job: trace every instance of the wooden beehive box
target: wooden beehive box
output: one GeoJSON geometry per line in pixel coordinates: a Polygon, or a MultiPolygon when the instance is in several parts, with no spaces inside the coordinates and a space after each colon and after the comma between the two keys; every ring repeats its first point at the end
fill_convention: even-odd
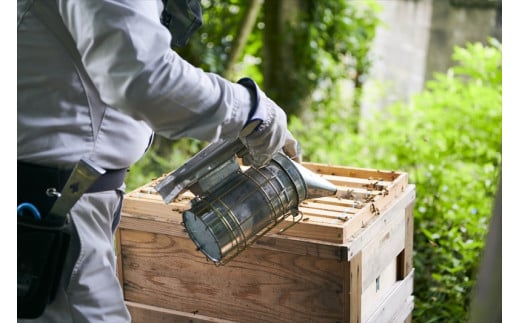
{"type": "Polygon", "coordinates": [[[247,249],[224,266],[216,266],[197,250],[182,226],[182,211],[189,208],[190,192],[186,193],[167,206],[153,188],[157,180],[127,194],[124,201],[121,223],[117,233],[117,244],[119,275],[126,301],[135,322],[410,322],[413,305],[413,207],[415,199],[415,186],[408,183],[407,173],[308,163],[303,163],[306,167],[323,176],[339,188],[337,196],[306,200],[300,206],[303,216],[302,220],[286,229],[294,221],[289,217],[247,249]]]}

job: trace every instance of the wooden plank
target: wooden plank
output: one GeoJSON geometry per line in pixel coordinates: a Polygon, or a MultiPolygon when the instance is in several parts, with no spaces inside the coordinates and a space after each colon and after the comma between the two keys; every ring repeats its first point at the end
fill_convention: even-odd
{"type": "Polygon", "coordinates": [[[397,280],[396,277],[396,259],[392,260],[388,265],[367,288],[364,289],[361,296],[362,302],[362,317],[367,317],[368,314],[373,312],[382,301],[384,297],[388,292],[395,284],[397,280]]]}
{"type": "Polygon", "coordinates": [[[401,308],[405,307],[413,291],[413,281],[414,271],[412,271],[405,279],[398,281],[393,289],[389,291],[382,303],[374,312],[370,314],[368,318],[362,320],[363,322],[370,323],[391,322],[395,322],[394,317],[399,314],[401,308]]]}
{"type": "Polygon", "coordinates": [[[365,178],[378,180],[381,179],[387,181],[394,181],[398,177],[407,174],[400,172],[365,168],[361,168],[346,166],[342,166],[322,164],[316,163],[305,162],[301,164],[310,170],[315,172],[319,174],[326,174],[349,177],[365,178]]]}
{"type": "Polygon", "coordinates": [[[372,217],[376,215],[372,208],[372,206],[367,204],[356,213],[349,217],[347,215],[343,215],[343,219],[339,219],[342,215],[338,213],[338,219],[336,219],[335,223],[326,223],[322,220],[318,221],[319,220],[315,217],[306,216],[304,212],[303,220],[290,227],[290,229],[279,232],[279,229],[287,226],[292,219],[288,218],[284,222],[273,229],[274,231],[287,236],[312,239],[342,244],[346,242],[348,238],[367,224],[372,217]]]}
{"type": "Polygon", "coordinates": [[[260,312],[265,322],[333,322],[342,320],[344,307],[343,281],[345,262],[341,262],[336,259],[328,259],[295,254],[288,252],[277,252],[260,248],[249,248],[225,266],[216,266],[205,259],[190,240],[168,235],[147,233],[140,231],[124,229],[121,233],[124,253],[123,265],[125,269],[124,282],[126,300],[138,303],[173,309],[183,312],[196,312],[200,315],[244,322],[258,322],[260,312]]]}
{"type": "Polygon", "coordinates": [[[325,197],[314,199],[304,200],[300,205],[306,205],[307,203],[311,203],[315,202],[317,204],[322,208],[327,209],[332,206],[332,207],[337,206],[345,209],[352,208],[352,212],[355,213],[355,210],[363,207],[363,203],[358,200],[342,198],[337,196],[335,197],[325,197]]]}
{"type": "MultiPolygon", "coordinates": [[[[343,215],[339,213],[332,213],[338,218],[326,219],[313,211],[313,216],[308,208],[303,208],[304,220],[280,234],[280,230],[287,228],[293,222],[291,216],[269,232],[293,237],[301,237],[312,240],[319,240],[339,244],[346,243],[349,249],[349,259],[361,249],[385,224],[386,218],[392,216],[383,214],[379,217],[375,217],[368,204],[355,214],[343,215]],[[370,225],[372,219],[379,221],[370,225]],[[368,232],[363,231],[365,226],[368,232]]],[[[142,200],[134,199],[129,199],[123,212],[120,227],[131,229],[138,229],[156,233],[171,234],[184,237],[188,236],[183,227],[179,225],[182,221],[182,215],[177,211],[169,210],[171,216],[167,217],[160,213],[146,215],[138,214],[154,209],[142,200]],[[136,211],[137,207],[142,211],[136,211]]],[[[414,199],[414,186],[410,185],[404,195],[394,202],[393,206],[388,207],[393,213],[397,212],[408,199],[414,199]]],[[[161,203],[157,201],[151,203],[161,203]]]]}
{"type": "Polygon", "coordinates": [[[226,320],[204,316],[196,313],[187,313],[169,309],[127,301],[126,303],[131,315],[133,323],[158,323],[162,322],[191,323],[232,323],[233,321],[226,320]]]}
{"type": "Polygon", "coordinates": [[[142,215],[150,217],[157,221],[175,221],[179,222],[182,217],[182,212],[190,208],[189,203],[177,203],[165,204],[163,201],[149,198],[135,197],[130,195],[123,201],[122,211],[127,214],[133,216],[137,216],[142,215]]]}
{"type": "MultiPolygon", "coordinates": [[[[293,237],[288,237],[277,233],[277,229],[273,229],[251,246],[255,247],[280,251],[293,252],[299,254],[304,254],[312,256],[320,256],[339,260],[341,256],[346,255],[346,248],[344,253],[337,250],[344,246],[336,243],[324,241],[321,239],[305,239],[293,237]]],[[[147,218],[143,218],[135,217],[130,214],[122,213],[122,217],[119,229],[127,229],[159,234],[171,235],[176,237],[189,238],[188,234],[183,227],[178,223],[168,223],[151,220],[147,218]]],[[[340,235],[341,231],[334,232],[330,231],[330,235],[340,235]]],[[[283,223],[278,228],[282,228],[287,224],[283,223]]]]}
{"type": "MultiPolygon", "coordinates": [[[[349,250],[348,255],[349,260],[356,254],[366,247],[368,243],[381,233],[387,225],[399,217],[405,212],[405,208],[409,208],[415,199],[415,185],[409,185],[404,193],[390,205],[387,208],[380,216],[374,217],[366,224],[364,228],[358,231],[350,237],[345,243],[349,250]]],[[[413,224],[413,214],[411,218],[407,217],[407,225],[413,224]]],[[[409,240],[413,240],[413,236],[410,236],[409,228],[407,226],[407,232],[409,240]]],[[[411,233],[413,235],[413,226],[411,233]]]]}
{"type": "Polygon", "coordinates": [[[399,181],[395,181],[389,189],[386,196],[380,196],[372,202],[364,207],[349,221],[344,226],[344,231],[342,243],[346,244],[350,237],[368,224],[372,218],[380,215],[382,211],[388,209],[391,204],[405,192],[407,185],[407,176],[398,176],[399,181]]]}
{"type": "Polygon", "coordinates": [[[373,217],[380,215],[381,210],[385,210],[392,201],[399,196],[403,192],[396,190],[392,189],[384,198],[381,196],[376,197],[373,202],[367,203],[344,225],[344,230],[343,239],[342,243],[346,243],[350,237],[368,224],[373,217]]]}
{"type": "Polygon", "coordinates": [[[412,316],[414,305],[414,296],[408,296],[404,305],[399,308],[397,313],[395,315],[390,322],[400,322],[411,323],[412,321],[412,316]]]}
{"type": "Polygon", "coordinates": [[[314,221],[317,223],[329,223],[342,225],[345,221],[343,220],[340,222],[336,220],[348,219],[343,212],[343,210],[339,211],[327,209],[311,208],[304,206],[298,208],[299,211],[303,213],[304,216],[310,217],[314,217],[314,221]],[[329,221],[333,219],[335,221],[329,221]]]}
{"type": "Polygon", "coordinates": [[[303,256],[312,257],[335,260],[338,261],[345,261],[347,252],[346,248],[340,244],[329,243],[318,240],[303,239],[281,236],[283,235],[270,234],[268,233],[253,244],[250,248],[259,248],[281,252],[288,252],[303,256]]]}
{"type": "Polygon", "coordinates": [[[156,233],[186,237],[188,236],[183,226],[180,223],[182,222],[167,222],[159,221],[153,218],[143,217],[139,217],[122,211],[122,216],[119,228],[141,230],[147,232],[156,233]]]}
{"type": "MultiPolygon", "coordinates": [[[[344,239],[344,235],[355,231],[356,227],[344,227],[344,221],[337,219],[335,223],[327,223],[320,218],[307,216],[304,213],[303,220],[293,225],[292,226],[293,218],[288,218],[286,219],[271,230],[271,232],[282,235],[291,237],[308,239],[334,243],[342,244],[344,239]]],[[[352,218],[349,223],[356,223],[361,222],[364,215],[369,213],[368,208],[365,212],[356,214],[359,219],[355,217],[352,218]]],[[[361,223],[357,226],[361,227],[361,223]]]]}
{"type": "Polygon", "coordinates": [[[406,206],[405,210],[406,224],[405,234],[406,238],[405,247],[401,254],[399,255],[398,260],[398,279],[402,279],[408,275],[412,271],[413,267],[413,240],[414,220],[413,215],[415,198],[410,204],[406,206]]]}
{"type": "Polygon", "coordinates": [[[363,267],[362,289],[363,291],[377,279],[377,278],[389,264],[394,263],[399,254],[405,248],[405,223],[404,210],[402,210],[402,216],[395,219],[392,223],[388,223],[388,226],[362,250],[363,256],[362,269],[363,267]]]}
{"type": "Polygon", "coordinates": [[[121,243],[121,236],[120,229],[117,229],[115,233],[114,246],[116,255],[117,267],[117,273],[118,279],[124,296],[123,280],[124,282],[123,275],[124,275],[123,270],[124,268],[122,262],[123,254],[122,256],[121,243]]]}
{"type": "Polygon", "coordinates": [[[306,210],[314,210],[321,211],[325,210],[329,212],[335,212],[334,214],[335,216],[345,214],[349,214],[351,215],[356,213],[359,208],[355,208],[354,205],[356,203],[350,204],[346,203],[326,204],[322,201],[318,201],[314,200],[308,202],[304,201],[300,204],[299,211],[306,210]]]}
{"type": "Polygon", "coordinates": [[[363,188],[357,188],[350,186],[344,186],[336,185],[337,189],[336,198],[342,200],[349,200],[349,199],[353,200],[355,204],[362,203],[366,203],[381,195],[386,196],[388,192],[388,188],[394,187],[392,186],[386,186],[382,191],[376,190],[370,190],[363,188]]]}
{"type": "Polygon", "coordinates": [[[352,323],[361,323],[362,301],[361,297],[362,291],[362,253],[359,253],[350,260],[352,261],[346,262],[345,279],[344,297],[346,300],[344,310],[344,321],[352,323]]]}
{"type": "Polygon", "coordinates": [[[370,190],[382,190],[393,182],[389,181],[386,181],[382,179],[375,179],[361,178],[340,176],[336,175],[320,174],[321,177],[338,186],[342,186],[356,188],[360,188],[370,190]]]}

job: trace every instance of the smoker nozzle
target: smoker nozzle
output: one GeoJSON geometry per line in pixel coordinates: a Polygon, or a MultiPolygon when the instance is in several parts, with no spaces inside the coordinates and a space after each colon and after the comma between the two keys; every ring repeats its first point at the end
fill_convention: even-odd
{"type": "Polygon", "coordinates": [[[324,178],[306,168],[300,164],[293,162],[301,175],[305,184],[306,188],[306,195],[304,199],[310,199],[331,196],[335,195],[337,192],[337,187],[333,184],[324,178]]]}

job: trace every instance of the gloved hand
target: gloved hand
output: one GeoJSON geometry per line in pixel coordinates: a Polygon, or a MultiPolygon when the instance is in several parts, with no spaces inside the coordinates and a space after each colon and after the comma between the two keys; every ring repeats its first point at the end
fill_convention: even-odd
{"type": "Polygon", "coordinates": [[[285,113],[279,106],[266,96],[264,92],[260,90],[254,81],[249,78],[243,78],[237,82],[249,89],[253,96],[253,105],[252,112],[248,121],[242,130],[239,136],[240,139],[249,151],[249,156],[245,156],[243,159],[244,164],[259,167],[267,164],[275,153],[282,151],[290,158],[297,162],[301,162],[301,150],[299,145],[287,128],[287,118],[285,113]]]}

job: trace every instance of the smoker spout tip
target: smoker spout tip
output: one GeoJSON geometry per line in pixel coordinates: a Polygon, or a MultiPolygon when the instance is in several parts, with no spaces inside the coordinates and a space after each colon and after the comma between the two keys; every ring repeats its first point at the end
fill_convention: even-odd
{"type": "Polygon", "coordinates": [[[332,196],[336,195],[338,189],[334,184],[298,163],[294,163],[299,171],[305,183],[307,192],[306,199],[318,198],[323,197],[332,196]]]}

